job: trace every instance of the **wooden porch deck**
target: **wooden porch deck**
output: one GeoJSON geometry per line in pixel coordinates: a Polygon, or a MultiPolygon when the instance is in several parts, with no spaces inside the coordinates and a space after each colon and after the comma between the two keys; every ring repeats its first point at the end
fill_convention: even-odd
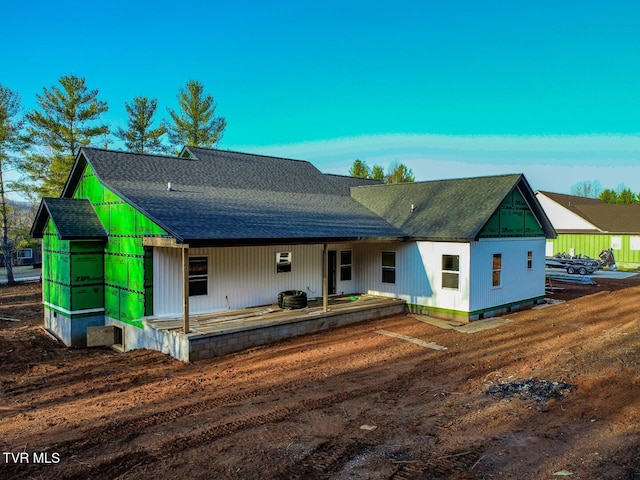
{"type": "MultiPolygon", "coordinates": [[[[404,304],[403,300],[392,298],[369,295],[347,295],[336,297],[329,297],[328,312],[323,312],[322,300],[310,300],[308,305],[305,309],[289,310],[282,309],[275,305],[270,305],[202,314],[192,314],[189,318],[190,334],[208,335],[220,335],[269,327],[274,325],[300,322],[350,313],[359,311],[404,304]]],[[[179,317],[147,319],[146,323],[155,330],[182,333],[183,329],[183,319],[179,317]]]]}

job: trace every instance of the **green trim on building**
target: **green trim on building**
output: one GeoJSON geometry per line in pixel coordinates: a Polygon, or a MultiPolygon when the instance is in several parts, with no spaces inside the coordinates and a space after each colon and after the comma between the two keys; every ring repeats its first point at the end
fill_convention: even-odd
{"type": "Polygon", "coordinates": [[[480,232],[479,238],[522,237],[546,236],[544,232],[531,209],[519,190],[516,187],[512,192],[507,195],[496,212],[491,217],[480,232]]]}
{"type": "Polygon", "coordinates": [[[520,305],[534,303],[544,299],[544,295],[539,296],[499,305],[473,311],[469,312],[466,311],[434,307],[416,304],[407,304],[409,311],[418,310],[427,310],[432,312],[454,316],[465,317],[471,317],[476,315],[480,315],[485,313],[520,305]]]}

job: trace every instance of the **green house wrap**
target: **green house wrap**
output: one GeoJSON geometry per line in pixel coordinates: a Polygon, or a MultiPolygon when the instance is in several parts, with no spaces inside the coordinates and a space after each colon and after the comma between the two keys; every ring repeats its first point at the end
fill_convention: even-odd
{"type": "Polygon", "coordinates": [[[90,164],[86,163],[71,198],[43,199],[33,231],[41,234],[43,241],[43,300],[46,308],[59,313],[71,319],[78,318],[101,311],[110,318],[142,328],[140,318],[153,314],[153,258],[151,250],[143,246],[143,236],[167,236],[166,232],[151,220],[139,212],[116,194],[102,185],[90,164]]]}

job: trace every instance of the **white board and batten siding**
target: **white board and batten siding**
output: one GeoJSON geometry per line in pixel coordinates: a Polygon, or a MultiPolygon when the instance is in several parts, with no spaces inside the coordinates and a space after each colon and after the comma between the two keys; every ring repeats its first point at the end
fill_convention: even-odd
{"type": "Polygon", "coordinates": [[[428,242],[360,245],[356,259],[356,268],[359,290],[370,294],[400,298],[413,305],[460,312],[472,312],[524,301],[544,295],[545,238],[486,239],[469,243],[459,242],[428,242]],[[443,285],[443,259],[445,255],[457,256],[459,262],[458,289],[443,285]],[[396,283],[382,282],[381,257],[384,251],[396,253],[396,283]],[[501,285],[493,287],[493,254],[502,254],[501,285]],[[531,252],[531,269],[527,263],[531,252]]]}
{"type": "MultiPolygon", "coordinates": [[[[309,298],[322,297],[322,245],[282,245],[276,246],[202,248],[189,248],[189,257],[207,257],[207,295],[190,296],[190,313],[194,314],[263,305],[272,305],[277,303],[278,292],[289,290],[301,290],[306,292],[309,298]],[[284,252],[291,252],[291,272],[276,273],[276,255],[284,252]]],[[[154,252],[154,296],[154,317],[173,316],[182,314],[182,268],[181,251],[177,249],[155,247],[154,252]]],[[[338,292],[354,292],[354,280],[347,282],[339,282],[339,250],[354,250],[349,245],[329,245],[328,249],[338,251],[338,292]]]]}
{"type": "Polygon", "coordinates": [[[469,273],[470,251],[468,243],[441,242],[411,242],[407,243],[371,244],[360,246],[356,258],[357,262],[358,286],[360,290],[369,294],[401,298],[409,304],[467,311],[469,303],[469,273]],[[442,255],[454,255],[459,257],[459,285],[457,289],[442,287],[442,255]],[[396,264],[396,276],[395,283],[382,282],[382,252],[395,252],[396,264]]]}
{"type": "Polygon", "coordinates": [[[472,260],[470,281],[473,286],[470,298],[470,311],[486,310],[493,307],[505,305],[544,296],[545,292],[545,253],[546,239],[542,237],[523,238],[483,239],[471,244],[471,254],[472,260]],[[493,254],[501,254],[502,264],[499,287],[493,285],[493,254]],[[531,269],[528,264],[529,252],[531,252],[531,269]]]}

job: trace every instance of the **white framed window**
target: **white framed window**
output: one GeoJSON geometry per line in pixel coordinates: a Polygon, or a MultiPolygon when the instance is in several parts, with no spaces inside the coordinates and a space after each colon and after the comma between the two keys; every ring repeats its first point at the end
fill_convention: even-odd
{"type": "Polygon", "coordinates": [[[611,239],[611,249],[614,250],[621,250],[622,248],[622,238],[619,236],[612,236],[611,239]]]}
{"type": "Polygon", "coordinates": [[[195,256],[193,257],[189,257],[189,296],[202,296],[208,294],[208,257],[204,256],[195,256]]]}
{"type": "Polygon", "coordinates": [[[450,255],[444,254],[442,257],[442,288],[459,289],[459,255],[450,255]]]}
{"type": "Polygon", "coordinates": [[[340,251],[340,281],[348,281],[352,280],[352,250],[346,250],[344,251],[340,251]]]}
{"type": "Polygon", "coordinates": [[[533,266],[533,251],[527,251],[527,270],[531,270],[533,266]]]}
{"type": "Polygon", "coordinates": [[[33,257],[33,249],[31,248],[26,248],[17,251],[17,258],[22,259],[32,259],[33,257]]]}
{"type": "Polygon", "coordinates": [[[382,282],[396,284],[396,252],[386,252],[382,251],[382,282]]]}
{"type": "Polygon", "coordinates": [[[640,250],[640,236],[631,236],[630,239],[630,250],[640,250]]]}
{"type": "Polygon", "coordinates": [[[502,257],[502,253],[495,253],[492,257],[492,287],[496,288],[501,286],[502,257]]]}
{"type": "Polygon", "coordinates": [[[276,252],[276,273],[288,273],[292,271],[292,252],[276,252]]]}

